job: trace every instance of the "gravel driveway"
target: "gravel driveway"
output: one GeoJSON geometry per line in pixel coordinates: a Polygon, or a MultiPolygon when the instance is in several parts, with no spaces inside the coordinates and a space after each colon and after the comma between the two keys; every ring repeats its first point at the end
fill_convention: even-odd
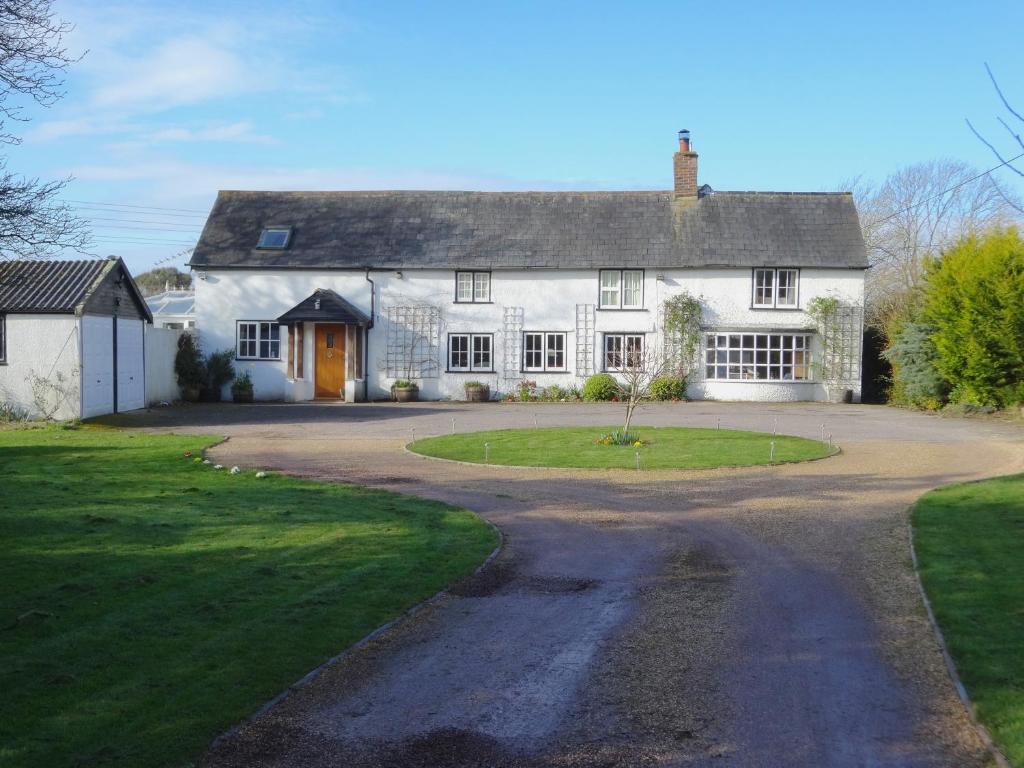
{"type": "Polygon", "coordinates": [[[180,408],[128,418],[133,425],[228,434],[231,439],[213,451],[219,461],[383,487],[465,505],[499,525],[507,546],[492,566],[438,602],[351,655],[210,750],[205,762],[218,766],[666,766],[984,766],[987,756],[950,683],[924,613],[910,565],[906,509],[921,493],[937,485],[1024,470],[1024,434],[1019,426],[992,421],[955,420],[879,407],[700,403],[645,407],[638,424],[751,428],[817,438],[823,428],[843,447],[839,457],[804,464],[728,470],[642,472],[525,469],[459,465],[415,456],[402,450],[410,436],[472,430],[521,426],[615,423],[620,409],[597,405],[317,405],[180,408]]]}

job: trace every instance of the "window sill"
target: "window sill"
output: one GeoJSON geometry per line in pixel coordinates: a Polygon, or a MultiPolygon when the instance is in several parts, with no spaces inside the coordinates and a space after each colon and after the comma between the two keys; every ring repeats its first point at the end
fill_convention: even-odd
{"type": "Polygon", "coordinates": [[[461,305],[486,305],[496,303],[492,300],[484,301],[462,301],[456,300],[451,303],[461,305]]]}
{"type": "Polygon", "coordinates": [[[564,368],[562,369],[520,369],[519,373],[526,374],[566,374],[571,372],[568,369],[564,368]]]}
{"type": "Polygon", "coordinates": [[[820,381],[812,380],[799,380],[771,379],[767,380],[749,379],[717,379],[705,378],[703,381],[707,383],[723,384],[784,384],[789,385],[793,384],[808,385],[822,384],[820,381]]]}
{"type": "Polygon", "coordinates": [[[782,307],[760,306],[752,305],[749,310],[756,311],[800,312],[804,311],[799,307],[782,307]]]}
{"type": "Polygon", "coordinates": [[[625,308],[603,307],[598,307],[595,311],[602,312],[649,312],[649,310],[645,308],[625,308]]]}
{"type": "Polygon", "coordinates": [[[279,362],[283,359],[281,357],[275,358],[261,358],[237,357],[233,358],[235,362],[279,362]]]}
{"type": "Polygon", "coordinates": [[[493,369],[486,370],[478,369],[471,370],[465,369],[446,369],[444,373],[461,374],[493,374],[497,372],[493,369]]]}

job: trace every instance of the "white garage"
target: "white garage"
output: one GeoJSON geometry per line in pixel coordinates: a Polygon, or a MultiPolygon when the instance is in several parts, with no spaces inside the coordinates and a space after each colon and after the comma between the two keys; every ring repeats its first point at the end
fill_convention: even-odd
{"type": "Polygon", "coordinates": [[[153,317],[121,259],[82,261],[7,262],[0,265],[0,402],[33,416],[59,419],[82,418],[138,409],[146,406],[146,336],[153,317]]]}

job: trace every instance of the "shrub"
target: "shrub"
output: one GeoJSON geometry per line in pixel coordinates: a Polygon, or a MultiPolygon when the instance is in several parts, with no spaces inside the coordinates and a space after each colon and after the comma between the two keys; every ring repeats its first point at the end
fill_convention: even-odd
{"type": "Polygon", "coordinates": [[[1024,285],[1024,242],[1015,228],[993,230],[984,235],[967,237],[928,265],[926,289],[922,310],[922,319],[934,327],[931,338],[936,350],[935,366],[940,375],[952,384],[951,399],[983,405],[1004,406],[1024,401],[1024,285]]]}
{"type": "Polygon", "coordinates": [[[207,383],[208,388],[219,390],[234,378],[233,360],[234,356],[233,350],[227,349],[211,354],[207,359],[205,364],[207,383]]]}
{"type": "Polygon", "coordinates": [[[685,397],[686,382],[684,378],[675,376],[666,376],[656,377],[649,386],[649,394],[651,399],[661,401],[669,401],[680,400],[685,397]]]}
{"type": "Polygon", "coordinates": [[[192,333],[184,333],[178,339],[174,365],[177,382],[181,388],[200,389],[206,380],[206,372],[200,350],[192,333]]]}
{"type": "Polygon", "coordinates": [[[590,402],[611,401],[620,397],[621,393],[621,387],[612,376],[606,373],[601,373],[590,376],[584,384],[582,395],[584,400],[590,402]]]}
{"type": "Polygon", "coordinates": [[[392,386],[393,389],[400,389],[419,388],[416,384],[410,380],[406,379],[400,379],[396,380],[392,386]]]}
{"type": "Polygon", "coordinates": [[[643,444],[636,432],[631,431],[616,430],[609,434],[602,434],[596,442],[600,445],[612,445],[641,447],[643,444]]]}
{"type": "Polygon", "coordinates": [[[489,386],[479,381],[472,380],[464,383],[464,388],[468,390],[469,389],[482,389],[489,386]]]}
{"type": "Polygon", "coordinates": [[[232,397],[237,400],[251,400],[254,392],[250,373],[247,371],[240,376],[236,376],[231,386],[232,397]]]}
{"type": "Polygon", "coordinates": [[[892,397],[894,401],[934,410],[940,408],[946,400],[950,390],[949,384],[936,369],[937,352],[932,337],[935,327],[919,323],[907,323],[888,349],[881,354],[893,365],[893,386],[892,397]]]}
{"type": "Polygon", "coordinates": [[[527,402],[536,399],[537,383],[534,381],[524,380],[519,383],[517,389],[515,399],[521,402],[527,402]]]}
{"type": "Polygon", "coordinates": [[[582,394],[581,390],[578,386],[574,384],[566,389],[566,399],[574,401],[582,400],[582,394]]]}
{"type": "Polygon", "coordinates": [[[538,396],[540,400],[551,402],[559,402],[567,398],[567,394],[565,390],[557,384],[553,384],[543,389],[538,396]]]}

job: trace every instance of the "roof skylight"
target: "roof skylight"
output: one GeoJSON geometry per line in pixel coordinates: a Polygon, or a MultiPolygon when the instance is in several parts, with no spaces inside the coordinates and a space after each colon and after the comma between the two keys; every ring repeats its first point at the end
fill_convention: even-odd
{"type": "Polygon", "coordinates": [[[291,227],[267,227],[262,230],[257,247],[263,249],[282,249],[287,247],[290,239],[291,231],[291,227]]]}

